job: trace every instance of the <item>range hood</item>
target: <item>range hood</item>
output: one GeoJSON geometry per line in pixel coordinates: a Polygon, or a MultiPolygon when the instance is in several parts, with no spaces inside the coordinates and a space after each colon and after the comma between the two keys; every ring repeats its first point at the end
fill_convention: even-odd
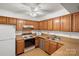
{"type": "Polygon", "coordinates": [[[34,29],[33,25],[24,25],[23,28],[25,30],[33,30],[34,29]]]}

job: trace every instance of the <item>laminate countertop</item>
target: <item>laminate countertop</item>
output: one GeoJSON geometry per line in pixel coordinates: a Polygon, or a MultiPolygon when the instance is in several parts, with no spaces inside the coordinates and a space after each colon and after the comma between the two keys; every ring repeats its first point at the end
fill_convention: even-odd
{"type": "MultiPolygon", "coordinates": [[[[59,43],[63,43],[64,45],[57,50],[52,54],[50,55],[53,56],[79,56],[79,40],[78,39],[74,39],[65,37],[61,37],[62,40],[57,42],[59,43]]],[[[45,39],[46,39],[47,36],[38,36],[45,39]]]]}

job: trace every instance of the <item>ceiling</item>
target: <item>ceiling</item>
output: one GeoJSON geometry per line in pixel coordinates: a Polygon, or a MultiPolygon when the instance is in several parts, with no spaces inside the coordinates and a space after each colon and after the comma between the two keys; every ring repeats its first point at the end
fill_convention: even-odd
{"type": "Polygon", "coordinates": [[[0,3],[0,15],[3,16],[8,16],[17,18],[21,18],[25,19],[38,21],[43,20],[50,18],[51,18],[64,15],[67,14],[79,11],[79,4],[77,3],[0,3]]]}

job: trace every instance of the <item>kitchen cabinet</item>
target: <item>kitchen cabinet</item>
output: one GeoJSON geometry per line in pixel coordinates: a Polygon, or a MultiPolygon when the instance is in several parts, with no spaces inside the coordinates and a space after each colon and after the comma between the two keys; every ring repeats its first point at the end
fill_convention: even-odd
{"type": "Polygon", "coordinates": [[[79,32],[79,12],[75,13],[73,15],[73,32],[79,32]]]}
{"type": "Polygon", "coordinates": [[[57,49],[57,43],[53,41],[50,41],[49,51],[49,55],[50,54],[54,53],[57,49]]]}
{"type": "Polygon", "coordinates": [[[7,18],[2,16],[0,16],[0,24],[7,24],[7,18]]]}
{"type": "Polygon", "coordinates": [[[44,25],[42,21],[40,21],[39,24],[39,30],[43,30],[43,25],[44,25]]]}
{"type": "Polygon", "coordinates": [[[53,21],[52,20],[54,19],[48,19],[48,30],[53,30],[53,21]]]}
{"type": "Polygon", "coordinates": [[[48,22],[49,21],[45,20],[43,22],[43,30],[48,30],[48,22]]]}
{"type": "Polygon", "coordinates": [[[39,21],[32,21],[33,23],[32,24],[34,28],[34,30],[38,30],[39,23],[37,22],[39,21]]]}
{"type": "Polygon", "coordinates": [[[50,41],[48,40],[44,40],[44,48],[45,52],[49,53],[50,52],[49,49],[50,41]]]}
{"type": "Polygon", "coordinates": [[[57,49],[58,49],[64,45],[60,43],[57,44],[57,49]]]}
{"type": "Polygon", "coordinates": [[[34,30],[38,30],[38,21],[34,21],[26,20],[24,21],[24,25],[30,25],[34,27],[34,30]]]}
{"type": "Polygon", "coordinates": [[[53,18],[53,31],[60,31],[61,30],[61,26],[60,17],[56,17],[58,18],[53,18]]]}
{"type": "Polygon", "coordinates": [[[17,23],[16,28],[17,31],[22,31],[23,29],[23,24],[24,26],[23,20],[17,19],[17,23]]]}
{"type": "Polygon", "coordinates": [[[14,25],[16,25],[16,18],[7,17],[7,24],[14,25]]]}
{"type": "Polygon", "coordinates": [[[37,36],[35,39],[35,46],[36,48],[39,47],[40,40],[37,36]]]}
{"type": "Polygon", "coordinates": [[[72,17],[71,19],[71,14],[68,15],[62,16],[61,17],[61,31],[70,32],[71,32],[71,23],[72,17]]]}
{"type": "Polygon", "coordinates": [[[24,52],[24,40],[22,39],[17,39],[16,42],[16,54],[18,55],[24,52]]]}
{"type": "Polygon", "coordinates": [[[25,20],[24,23],[24,25],[33,25],[33,22],[30,20],[25,20]]]}

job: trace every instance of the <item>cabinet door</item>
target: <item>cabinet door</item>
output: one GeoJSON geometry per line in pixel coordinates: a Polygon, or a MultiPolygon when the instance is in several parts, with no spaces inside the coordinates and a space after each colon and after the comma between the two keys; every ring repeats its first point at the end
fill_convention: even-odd
{"type": "Polygon", "coordinates": [[[58,49],[64,45],[60,43],[57,44],[57,49],[58,49]]]}
{"type": "Polygon", "coordinates": [[[79,32],[79,11],[78,13],[74,13],[73,16],[73,31],[75,32],[79,32]]]}
{"type": "Polygon", "coordinates": [[[43,30],[43,22],[41,20],[39,23],[39,29],[42,30],[43,30]]]}
{"type": "Polygon", "coordinates": [[[44,49],[48,54],[49,52],[49,40],[44,40],[44,49]]]}
{"type": "Polygon", "coordinates": [[[39,25],[37,21],[34,21],[32,24],[34,28],[34,30],[38,30],[38,25],[39,25]]]}
{"type": "Polygon", "coordinates": [[[49,53],[51,54],[55,52],[57,49],[57,43],[52,41],[50,41],[49,53]]]}
{"type": "Polygon", "coordinates": [[[0,24],[7,24],[7,20],[6,17],[0,16],[0,24]]]}
{"type": "Polygon", "coordinates": [[[48,21],[44,20],[46,21],[43,21],[43,30],[48,30],[48,21]]]}
{"type": "Polygon", "coordinates": [[[53,21],[53,30],[56,31],[60,31],[61,30],[60,27],[61,29],[60,21],[60,17],[56,18],[54,18],[53,21]]]}
{"type": "Polygon", "coordinates": [[[35,39],[35,46],[36,48],[39,47],[40,40],[37,36],[35,39]]]}
{"type": "Polygon", "coordinates": [[[70,32],[71,32],[71,15],[64,15],[66,16],[61,16],[61,31],[70,32]]]}
{"type": "Polygon", "coordinates": [[[23,20],[18,20],[17,18],[17,23],[16,27],[17,31],[22,31],[23,29],[23,20]]]}
{"type": "Polygon", "coordinates": [[[48,30],[53,30],[53,23],[52,19],[49,19],[48,22],[48,30]]]}
{"type": "Polygon", "coordinates": [[[16,19],[14,18],[7,17],[7,24],[14,25],[16,25],[16,19]]]}
{"type": "Polygon", "coordinates": [[[23,53],[24,51],[24,40],[22,39],[18,40],[16,42],[17,47],[16,45],[17,48],[17,52],[16,50],[17,54],[17,55],[23,53]]]}

